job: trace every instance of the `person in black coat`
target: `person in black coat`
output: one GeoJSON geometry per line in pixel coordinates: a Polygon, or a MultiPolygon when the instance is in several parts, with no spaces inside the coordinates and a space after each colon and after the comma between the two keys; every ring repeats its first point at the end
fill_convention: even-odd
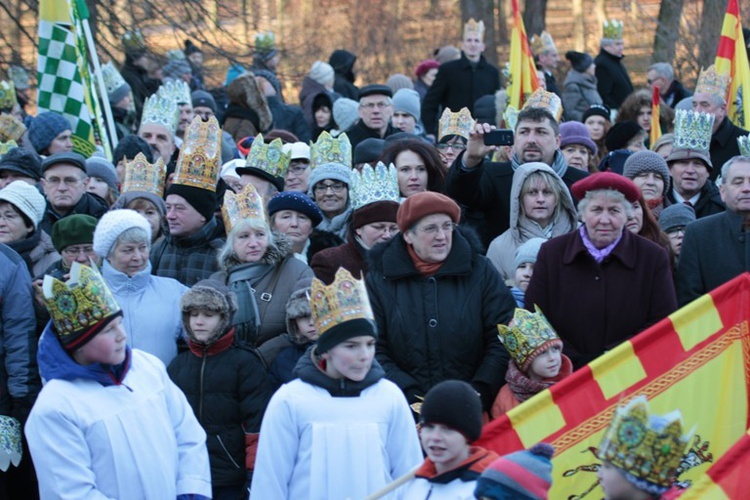
{"type": "Polygon", "coordinates": [[[353,69],[357,56],[349,51],[339,49],[334,51],[329,58],[329,63],[333,68],[335,73],[335,77],[333,89],[338,95],[354,100],[358,100],[359,96],[359,89],[354,85],[355,77],[353,69]]]}
{"type": "Polygon", "coordinates": [[[400,131],[392,126],[390,122],[393,112],[392,90],[388,86],[379,84],[373,84],[363,87],[359,92],[359,105],[358,112],[360,120],[347,130],[345,130],[353,151],[359,143],[369,138],[383,139],[400,131]]]}
{"type": "Polygon", "coordinates": [[[620,34],[620,38],[602,38],[600,42],[600,52],[594,60],[596,66],[595,73],[597,80],[597,89],[605,105],[610,109],[618,109],[627,96],[632,93],[634,89],[627,71],[622,62],[623,57],[623,41],[620,34]]]}

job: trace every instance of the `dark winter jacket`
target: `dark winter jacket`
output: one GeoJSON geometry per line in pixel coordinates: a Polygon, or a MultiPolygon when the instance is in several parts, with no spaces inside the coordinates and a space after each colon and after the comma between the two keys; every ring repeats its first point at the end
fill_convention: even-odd
{"type": "Polygon", "coordinates": [[[593,62],[596,64],[595,74],[597,79],[597,85],[598,91],[605,105],[611,109],[618,109],[627,96],[632,93],[634,89],[625,66],[622,63],[623,56],[615,56],[602,49],[593,62]]]}
{"type": "Polygon", "coordinates": [[[299,100],[306,122],[311,129],[316,126],[316,121],[314,115],[313,105],[317,96],[321,94],[327,95],[331,102],[331,111],[332,109],[332,103],[338,96],[326,90],[326,88],[322,85],[308,76],[306,76],[303,80],[301,89],[299,95],[299,100]]]}
{"type": "MultiPolygon", "coordinates": [[[[99,220],[109,209],[106,201],[93,193],[85,192],[71,212],[66,215],[82,214],[89,215],[99,220]]],[[[48,202],[43,218],[38,228],[50,235],[52,234],[52,227],[54,223],[65,217],[57,214],[48,202]]]]}
{"type": "Polygon", "coordinates": [[[554,93],[561,97],[562,97],[561,92],[557,84],[555,76],[551,73],[543,70],[545,81],[546,91],[554,93]]]}
{"type": "Polygon", "coordinates": [[[135,65],[131,56],[127,54],[126,60],[120,71],[121,75],[131,88],[136,109],[136,122],[139,123],[142,114],[142,110],[145,99],[157,92],[161,83],[160,81],[149,77],[147,71],[140,67],[135,65]]]}
{"type": "Polygon", "coordinates": [[[496,324],[507,324],[515,308],[515,301],[488,259],[480,255],[481,247],[475,237],[459,228],[453,234],[451,251],[435,275],[427,278],[417,270],[408,252],[403,235],[397,235],[389,241],[374,247],[368,254],[369,271],[365,279],[379,332],[376,357],[386,371],[386,377],[398,385],[411,404],[442,380],[457,379],[471,383],[481,395],[485,408],[489,409],[504,379],[509,357],[497,336],[496,324]]]}
{"type": "Polygon", "coordinates": [[[300,142],[308,143],[311,138],[311,133],[310,128],[306,122],[302,110],[299,106],[289,105],[282,102],[278,96],[265,96],[273,117],[273,128],[288,131],[292,133],[298,138],[300,142]]]}
{"type": "Polygon", "coordinates": [[[748,135],[750,132],[735,125],[730,121],[728,117],[724,117],[716,132],[713,133],[710,144],[710,156],[713,169],[710,173],[710,179],[714,181],[720,176],[722,165],[733,157],[740,154],[737,138],[748,135]]]}
{"type": "Polygon", "coordinates": [[[437,75],[422,103],[421,118],[427,133],[437,135],[439,115],[442,109],[448,108],[454,112],[458,112],[461,108],[466,107],[472,112],[475,102],[481,97],[488,94],[494,94],[501,86],[501,81],[498,69],[492,65],[482,56],[476,64],[472,64],[462,51],[461,59],[447,62],[439,67],[437,75]]]}
{"type": "Polygon", "coordinates": [[[311,267],[316,277],[328,285],[332,283],[335,278],[335,274],[339,268],[343,268],[347,270],[356,278],[363,278],[367,270],[367,263],[365,258],[366,250],[350,235],[349,242],[345,244],[335,247],[326,249],[316,254],[311,261],[311,267]]]}
{"type": "Polygon", "coordinates": [[[269,374],[279,386],[294,379],[294,369],[300,359],[308,349],[314,342],[306,341],[295,341],[289,333],[284,333],[267,341],[257,349],[259,353],[268,367],[269,374]]]}
{"type": "MultiPolygon", "coordinates": [[[[718,188],[712,181],[708,180],[701,190],[700,197],[693,207],[697,219],[711,215],[723,212],[726,208],[723,202],[718,188]]],[[[677,203],[673,189],[671,188],[666,191],[667,206],[677,203]]]]}
{"type": "Polygon", "coordinates": [[[662,98],[667,105],[674,109],[677,104],[682,100],[693,95],[693,92],[685,88],[683,84],[674,79],[668,89],[661,94],[662,98]]]}
{"type": "Polygon", "coordinates": [[[353,71],[353,67],[357,58],[353,53],[345,50],[335,50],[329,58],[329,64],[333,67],[335,74],[334,91],[341,96],[357,101],[359,100],[359,89],[354,85],[355,77],[353,71]]]}
{"type": "Polygon", "coordinates": [[[362,120],[358,120],[352,127],[345,131],[350,142],[353,151],[359,143],[369,138],[384,139],[389,136],[400,132],[400,130],[393,127],[391,123],[389,123],[383,136],[380,135],[378,131],[372,129],[366,126],[362,120]]]}

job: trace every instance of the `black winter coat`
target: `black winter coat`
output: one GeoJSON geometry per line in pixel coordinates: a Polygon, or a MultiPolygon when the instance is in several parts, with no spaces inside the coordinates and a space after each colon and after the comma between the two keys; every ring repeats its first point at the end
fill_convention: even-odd
{"type": "Polygon", "coordinates": [[[596,64],[595,75],[597,79],[597,89],[605,105],[612,109],[618,109],[627,96],[632,93],[634,89],[626,69],[622,62],[622,58],[611,54],[602,49],[593,62],[596,64]]]}
{"type": "Polygon", "coordinates": [[[371,138],[384,139],[389,136],[401,131],[395,128],[389,123],[384,135],[381,137],[377,131],[366,126],[362,120],[358,120],[355,124],[346,131],[347,136],[351,144],[353,151],[358,144],[366,139],[371,138]]]}
{"type": "MultiPolygon", "coordinates": [[[[708,180],[701,190],[701,194],[697,202],[693,207],[698,219],[707,216],[723,212],[726,208],[721,198],[719,190],[713,182],[708,180]]],[[[669,205],[678,203],[671,188],[666,191],[666,197],[669,205]]]]}
{"type": "Polygon", "coordinates": [[[329,58],[329,64],[333,67],[335,74],[334,91],[341,96],[357,101],[359,100],[359,89],[354,85],[355,77],[353,71],[353,67],[357,58],[355,54],[345,50],[340,49],[334,51],[329,58]]]}
{"type": "MultiPolygon", "coordinates": [[[[77,214],[89,215],[99,220],[110,208],[103,199],[93,193],[85,192],[73,209],[67,216],[77,214]]],[[[48,203],[42,220],[39,225],[39,229],[45,231],[48,235],[52,235],[52,226],[64,217],[56,213],[48,203]]]]}
{"type": "Polygon", "coordinates": [[[459,227],[453,234],[451,251],[435,276],[425,277],[416,268],[408,253],[406,242],[400,235],[372,249],[368,256],[370,270],[365,279],[379,332],[375,357],[383,367],[387,377],[401,388],[410,403],[417,402],[416,396],[423,396],[437,383],[451,378],[470,382],[481,395],[485,409],[489,409],[505,379],[509,355],[498,339],[496,326],[511,319],[516,304],[493,265],[482,254],[478,241],[459,227]]]}
{"type": "Polygon", "coordinates": [[[733,157],[741,154],[739,148],[737,141],[738,137],[747,136],[749,132],[733,124],[728,117],[724,117],[716,132],[712,134],[710,145],[710,156],[713,169],[710,173],[710,179],[715,181],[720,174],[723,164],[733,157]]]}

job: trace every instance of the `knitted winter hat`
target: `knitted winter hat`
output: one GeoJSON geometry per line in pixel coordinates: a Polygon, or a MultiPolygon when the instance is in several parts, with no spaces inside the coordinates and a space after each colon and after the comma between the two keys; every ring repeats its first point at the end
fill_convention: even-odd
{"type": "Polygon", "coordinates": [[[526,450],[512,453],[498,458],[488,466],[477,480],[474,495],[478,498],[486,497],[495,500],[499,500],[511,498],[520,499],[547,499],[551,485],[552,457],[555,449],[547,443],[539,443],[526,450]]]}
{"type": "Polygon", "coordinates": [[[531,238],[525,242],[516,249],[514,264],[516,268],[517,268],[526,263],[536,263],[538,254],[542,244],[546,242],[547,240],[543,238],[531,238]]]}
{"type": "Polygon", "coordinates": [[[406,88],[402,88],[395,92],[393,99],[393,108],[394,112],[404,112],[414,117],[417,122],[419,122],[421,118],[421,107],[420,98],[418,92],[412,89],[406,88]]]}
{"type": "Polygon", "coordinates": [[[153,163],[153,156],[151,148],[145,140],[136,135],[128,135],[119,141],[118,144],[113,153],[113,164],[117,165],[124,160],[132,160],[136,157],[138,153],[143,153],[148,163],[153,163]]]}
{"type": "Polygon", "coordinates": [[[167,81],[171,79],[174,80],[182,80],[184,75],[192,75],[192,69],[187,59],[171,59],[163,67],[163,78],[167,81]]]}
{"type": "Polygon", "coordinates": [[[482,405],[480,397],[476,390],[469,384],[463,381],[455,380],[446,380],[435,385],[427,393],[422,403],[420,411],[420,422],[424,424],[442,424],[460,432],[466,437],[469,443],[476,441],[481,436],[482,426],[482,405]]]}
{"type": "Polygon", "coordinates": [[[323,214],[313,200],[307,195],[301,192],[289,191],[277,193],[268,203],[268,213],[269,219],[276,213],[283,210],[292,210],[306,215],[311,221],[314,228],[323,220],[323,214]]]}
{"type": "Polygon", "coordinates": [[[220,314],[221,321],[213,335],[202,344],[211,345],[223,335],[232,324],[233,317],[238,308],[236,295],[220,281],[213,279],[205,279],[198,282],[183,295],[180,302],[183,326],[191,340],[196,341],[190,328],[190,312],[196,310],[206,310],[220,314]]]}
{"type": "Polygon", "coordinates": [[[340,131],[346,131],[354,125],[358,119],[358,102],[348,98],[341,97],[333,103],[333,108],[332,110],[334,119],[340,131]]]}
{"type": "Polygon", "coordinates": [[[426,191],[408,197],[399,208],[397,215],[397,224],[402,234],[409,229],[421,219],[429,215],[443,213],[448,215],[456,225],[460,219],[460,208],[457,203],[450,198],[442,194],[434,192],[426,191]]]}
{"type": "Polygon", "coordinates": [[[214,98],[209,92],[202,90],[197,90],[191,93],[191,99],[193,108],[198,107],[206,107],[210,109],[215,113],[217,112],[217,106],[216,102],[214,98]]]}
{"type": "Polygon", "coordinates": [[[337,180],[344,183],[349,187],[351,183],[350,175],[351,169],[340,163],[326,163],[314,168],[310,176],[309,183],[309,190],[308,195],[312,198],[315,185],[320,182],[326,179],[337,180]]]}
{"type": "Polygon", "coordinates": [[[481,97],[475,102],[472,114],[473,118],[479,123],[487,123],[497,126],[496,121],[496,98],[495,94],[488,94],[481,97]]]}
{"type": "Polygon", "coordinates": [[[74,214],[63,218],[56,222],[52,227],[51,239],[56,250],[61,253],[67,246],[92,244],[94,232],[97,224],[97,219],[91,216],[82,214],[74,214]]]}
{"type": "Polygon", "coordinates": [[[429,70],[439,68],[440,64],[441,63],[434,59],[428,59],[419,63],[415,71],[415,75],[419,78],[425,75],[429,70]]]}
{"type": "Polygon", "coordinates": [[[6,187],[0,190],[0,201],[5,201],[13,205],[27,217],[32,223],[35,230],[43,218],[46,207],[46,201],[43,195],[33,186],[24,181],[16,180],[7,185],[6,187]]]}
{"type": "Polygon", "coordinates": [[[118,192],[119,182],[114,165],[108,159],[98,156],[92,156],[86,160],[86,171],[89,177],[97,177],[106,183],[113,191],[118,192]]]}
{"type": "Polygon", "coordinates": [[[669,170],[666,162],[663,157],[653,151],[643,150],[635,153],[628,157],[624,164],[623,171],[623,175],[631,180],[640,175],[651,172],[658,174],[662,179],[665,185],[668,186],[670,179],[669,170]]]}
{"type": "Polygon", "coordinates": [[[70,122],[60,114],[53,112],[45,112],[40,114],[32,120],[28,130],[28,135],[34,149],[40,154],[44,152],[55,138],[64,131],[72,129],[70,122]]]}
{"type": "Polygon", "coordinates": [[[690,223],[696,220],[696,215],[693,207],[683,203],[679,203],[666,207],[659,216],[658,222],[661,230],[667,233],[678,228],[687,226],[690,223]]]}
{"type": "Polygon", "coordinates": [[[395,97],[395,93],[402,89],[413,89],[413,83],[409,77],[400,73],[396,73],[388,78],[386,85],[390,87],[395,97]]]}
{"type": "Polygon", "coordinates": [[[610,119],[610,111],[605,105],[599,104],[593,104],[583,113],[581,121],[584,124],[588,118],[592,116],[600,116],[604,118],[609,121],[610,119]]]}
{"type": "Polygon", "coordinates": [[[367,138],[359,143],[354,149],[353,160],[353,165],[366,164],[376,164],[385,149],[386,142],[382,139],[374,138],[367,138]]]}
{"type": "Polygon", "coordinates": [[[613,151],[626,148],[628,142],[643,130],[635,121],[624,121],[614,125],[607,134],[605,138],[605,145],[609,151],[613,151]]]}
{"type": "Polygon", "coordinates": [[[0,170],[12,171],[39,182],[42,174],[41,159],[37,153],[28,149],[19,147],[14,147],[7,151],[0,159],[0,170]]]}
{"type": "Polygon", "coordinates": [[[310,78],[315,81],[321,85],[325,86],[327,84],[332,82],[335,76],[334,70],[332,66],[325,62],[317,60],[313,63],[309,74],[310,78]]]}
{"type": "Polygon", "coordinates": [[[110,254],[119,236],[128,229],[135,228],[141,228],[147,235],[146,241],[151,242],[151,227],[147,219],[134,210],[125,209],[110,211],[104,214],[97,224],[93,236],[93,244],[94,250],[100,257],[105,258],[110,254]]]}
{"type": "Polygon", "coordinates": [[[216,193],[212,191],[191,186],[176,184],[171,184],[166,193],[167,196],[171,194],[178,195],[185,199],[190,205],[208,221],[213,215],[216,209],[218,203],[216,193]]]}
{"type": "Polygon", "coordinates": [[[353,212],[351,225],[352,229],[357,229],[367,224],[378,222],[396,222],[399,206],[398,202],[386,200],[370,203],[359,208],[353,212]]]}
{"type": "Polygon", "coordinates": [[[589,54],[573,51],[568,51],[565,55],[566,59],[571,62],[571,65],[574,70],[583,73],[594,63],[593,58],[589,54]]]}
{"type": "Polygon", "coordinates": [[[588,128],[580,122],[571,121],[560,124],[559,128],[561,139],[560,149],[571,144],[579,144],[583,145],[590,150],[592,156],[596,156],[598,148],[595,143],[591,140],[588,128]]]}

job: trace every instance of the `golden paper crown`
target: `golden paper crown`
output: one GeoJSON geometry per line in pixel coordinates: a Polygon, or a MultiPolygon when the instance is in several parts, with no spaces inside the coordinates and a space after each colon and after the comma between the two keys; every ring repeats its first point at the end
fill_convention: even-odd
{"type": "Polygon", "coordinates": [[[256,219],[266,223],[267,221],[262,197],[260,196],[252,183],[248,183],[241,191],[236,194],[230,190],[226,191],[222,208],[222,215],[227,234],[241,221],[256,219]]]}
{"type": "Polygon", "coordinates": [[[549,33],[543,30],[539,36],[533,35],[530,40],[532,52],[536,55],[543,53],[548,51],[557,52],[556,46],[553,39],[549,33]]]}
{"type": "Polygon", "coordinates": [[[253,140],[251,148],[246,160],[246,167],[259,169],[275,177],[284,177],[291,160],[291,150],[285,153],[283,149],[283,144],[280,138],[274,139],[270,144],[265,144],[261,133],[253,140]]]}
{"type": "Polygon", "coordinates": [[[154,163],[149,163],[143,153],[138,153],[133,160],[127,161],[125,163],[124,179],[122,184],[121,193],[136,191],[151,193],[161,198],[164,190],[166,174],[166,166],[160,155],[154,163]]]}
{"type": "Polygon", "coordinates": [[[471,18],[464,24],[464,38],[468,35],[475,35],[482,41],[484,37],[485,27],[483,20],[481,20],[478,22],[471,18]]]}
{"type": "Polygon", "coordinates": [[[708,155],[715,117],[711,114],[686,110],[678,110],[675,112],[674,127],[674,141],[673,150],[680,149],[690,149],[702,151],[708,155]]]}
{"type": "Polygon", "coordinates": [[[382,162],[378,162],[374,168],[367,164],[364,165],[361,171],[353,170],[351,174],[351,189],[350,193],[352,206],[354,210],[375,202],[384,201],[393,201],[398,203],[400,199],[400,192],[398,182],[398,175],[395,166],[392,164],[387,167],[382,162]]]}
{"type": "Polygon", "coordinates": [[[448,135],[457,135],[468,140],[472,128],[475,122],[468,108],[464,107],[460,111],[453,113],[449,108],[445,108],[441,116],[439,123],[439,128],[438,141],[448,135]]]}
{"type": "Polygon", "coordinates": [[[538,88],[526,100],[522,109],[530,108],[531,107],[547,109],[555,118],[559,122],[563,113],[563,108],[561,100],[557,94],[543,90],[542,88],[538,88]]]}
{"type": "Polygon", "coordinates": [[[161,95],[173,101],[177,105],[192,103],[191,92],[188,84],[183,80],[171,80],[159,86],[158,93],[161,95]]]}
{"type": "Polygon", "coordinates": [[[57,334],[64,346],[73,342],[81,335],[103,320],[117,313],[121,310],[100,273],[91,267],[74,262],[71,266],[69,280],[65,283],[49,275],[45,275],[42,288],[45,305],[50,315],[57,334]]]}
{"type": "Polygon", "coordinates": [[[622,21],[616,20],[605,20],[603,23],[603,33],[602,37],[607,39],[616,40],[623,40],[623,33],[624,25],[622,21]]]}
{"type": "Polygon", "coordinates": [[[737,141],[741,155],[746,157],[750,157],[750,135],[738,137],[737,141]]]}
{"type": "Polygon", "coordinates": [[[107,94],[111,95],[121,87],[128,84],[127,83],[112,63],[109,62],[101,66],[101,72],[107,94]]]}
{"type": "Polygon", "coordinates": [[[0,109],[6,110],[10,110],[17,104],[17,100],[15,88],[13,81],[8,81],[0,80],[0,109]]]}
{"type": "Polygon", "coordinates": [[[719,96],[726,100],[731,81],[730,75],[718,73],[715,65],[711,65],[706,69],[702,69],[700,73],[696,84],[695,93],[706,93],[719,96]]]}
{"type": "Polygon", "coordinates": [[[312,316],[319,336],[324,335],[327,330],[341,323],[357,319],[366,319],[374,321],[374,317],[364,281],[355,279],[347,269],[339,268],[331,285],[327,286],[321,281],[317,279],[312,279],[311,292],[311,304],[312,316]]]}
{"type": "Polygon", "coordinates": [[[215,117],[211,117],[205,122],[197,115],[185,132],[183,144],[177,161],[173,183],[186,186],[190,186],[210,191],[215,192],[221,164],[221,129],[215,117]]]}
{"type": "Polygon", "coordinates": [[[177,105],[173,100],[158,93],[146,98],[143,108],[141,121],[141,125],[148,124],[157,124],[165,127],[174,135],[179,118],[179,109],[177,105]]]}
{"type": "Polygon", "coordinates": [[[663,416],[650,415],[648,402],[645,396],[641,395],[633,399],[625,406],[618,407],[615,411],[612,421],[605,432],[597,454],[599,459],[607,461],[638,479],[643,480],[663,488],[669,488],[676,477],[678,467],[688,445],[692,432],[684,436],[680,412],[676,411],[663,416]]]}
{"type": "Polygon", "coordinates": [[[534,359],[535,352],[543,348],[548,348],[554,345],[562,345],[562,342],[553,328],[539,308],[535,306],[535,314],[520,308],[515,309],[512,327],[501,324],[497,326],[500,340],[505,346],[507,350],[521,371],[525,371],[534,359]]]}
{"type": "Polygon", "coordinates": [[[313,169],[320,165],[328,163],[337,163],[342,164],[349,168],[352,168],[352,148],[348,136],[344,133],[340,134],[337,138],[332,137],[327,131],[323,131],[319,136],[316,142],[311,144],[311,168],[313,169]]]}
{"type": "Polygon", "coordinates": [[[2,113],[0,116],[0,141],[20,141],[23,135],[27,129],[25,125],[13,115],[6,113],[2,113]]]}
{"type": "Polygon", "coordinates": [[[10,140],[6,142],[4,142],[0,141],[0,155],[2,155],[6,153],[11,149],[19,146],[18,145],[14,140],[10,140]]]}

